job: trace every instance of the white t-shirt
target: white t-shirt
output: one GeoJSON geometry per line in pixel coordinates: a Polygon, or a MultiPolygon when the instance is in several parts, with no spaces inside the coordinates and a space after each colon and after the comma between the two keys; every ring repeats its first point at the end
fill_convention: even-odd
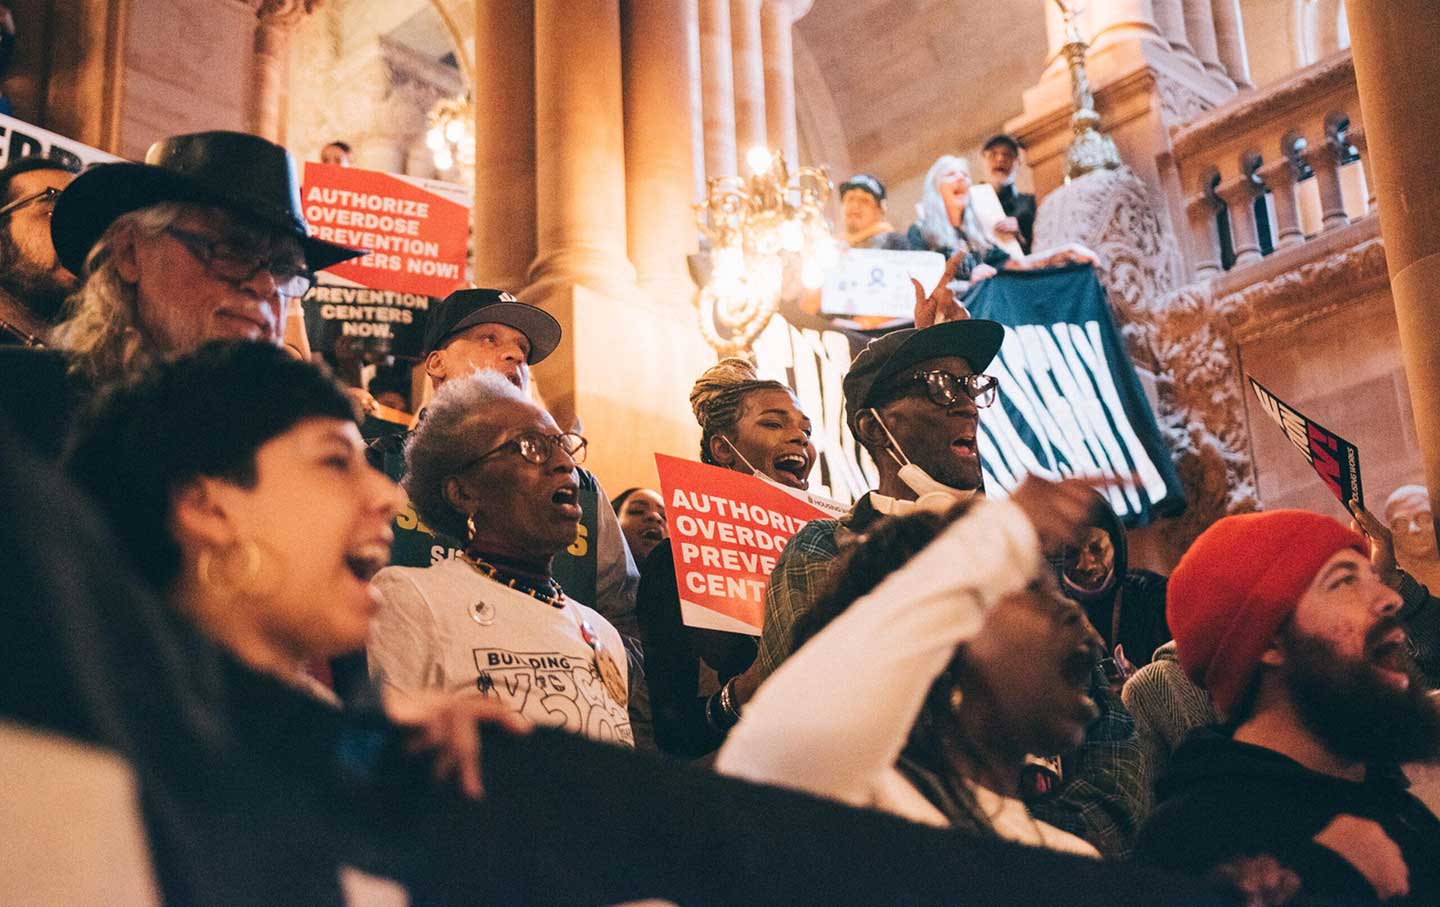
{"type": "Polygon", "coordinates": [[[595,653],[582,634],[581,620],[588,621],[628,686],[628,666],[620,634],[597,612],[568,598],[561,609],[488,578],[460,559],[449,559],[425,568],[387,567],[372,580],[382,597],[382,608],[372,621],[367,649],[371,678],[408,694],[425,691],[476,692],[498,698],[519,714],[540,725],[553,726],[594,739],[635,745],[626,707],[609,694],[597,670],[595,653]]]}

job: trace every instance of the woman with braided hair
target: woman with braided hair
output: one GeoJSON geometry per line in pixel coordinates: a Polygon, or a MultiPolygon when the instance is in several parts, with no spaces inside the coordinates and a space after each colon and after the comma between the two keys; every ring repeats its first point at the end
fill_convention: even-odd
{"type": "MultiPolygon", "coordinates": [[[[637,613],[645,649],[657,746],[670,754],[694,758],[711,753],[723,740],[730,723],[722,706],[724,685],[747,669],[755,657],[756,641],[747,635],[684,627],[669,539],[658,544],[641,566],[642,577],[637,598],[637,613]]],[[[790,488],[805,489],[816,458],[809,422],[791,390],[779,381],[761,379],[749,361],[727,357],[704,372],[694,384],[689,400],[702,431],[700,457],[704,463],[749,473],[790,488]]]]}

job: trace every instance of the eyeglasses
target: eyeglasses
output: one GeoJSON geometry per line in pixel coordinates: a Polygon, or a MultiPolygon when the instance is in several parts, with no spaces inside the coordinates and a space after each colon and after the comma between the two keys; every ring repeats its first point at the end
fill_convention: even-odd
{"type": "Polygon", "coordinates": [[[164,231],[181,243],[215,277],[234,284],[245,284],[264,269],[271,275],[280,294],[290,298],[301,297],[314,283],[314,276],[286,250],[274,250],[264,257],[257,255],[240,244],[226,239],[216,239],[174,227],[167,227],[164,231]]]}
{"type": "Polygon", "coordinates": [[[960,401],[962,393],[973,401],[979,409],[987,407],[995,402],[998,380],[992,376],[981,374],[959,376],[940,368],[913,373],[909,382],[923,385],[928,398],[938,406],[945,407],[953,406],[960,401]]]}
{"type": "Polygon", "coordinates": [[[562,450],[577,464],[584,462],[588,441],[581,435],[571,432],[549,435],[531,431],[524,433],[471,460],[461,467],[461,473],[499,453],[511,450],[517,451],[523,459],[533,464],[542,466],[549,462],[557,447],[562,450]]]}
{"type": "Polygon", "coordinates": [[[20,198],[0,208],[0,216],[4,216],[32,204],[39,203],[46,207],[45,217],[48,217],[53,214],[54,204],[60,193],[61,189],[54,187],[47,187],[42,190],[20,198]]]}

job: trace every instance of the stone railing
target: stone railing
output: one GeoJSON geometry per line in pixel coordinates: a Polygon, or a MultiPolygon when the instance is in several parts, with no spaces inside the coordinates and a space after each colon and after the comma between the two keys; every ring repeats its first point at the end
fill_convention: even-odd
{"type": "Polygon", "coordinates": [[[1168,162],[1185,216],[1180,225],[1190,279],[1201,280],[1255,264],[1266,256],[1342,228],[1373,211],[1374,199],[1353,64],[1346,50],[1259,91],[1247,92],[1173,132],[1168,162]]]}

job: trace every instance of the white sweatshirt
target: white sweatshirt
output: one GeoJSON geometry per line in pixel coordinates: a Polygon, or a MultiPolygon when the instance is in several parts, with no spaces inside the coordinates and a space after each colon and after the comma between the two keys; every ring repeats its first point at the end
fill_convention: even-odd
{"type": "MultiPolygon", "coordinates": [[[[731,732],[716,761],[717,771],[756,782],[786,786],[856,806],[879,808],[919,822],[945,827],[949,821],[894,768],[931,686],[953,657],[957,646],[976,634],[993,605],[1026,587],[1042,565],[1037,537],[1025,514],[1011,502],[978,501],[967,514],[790,656],[744,707],[742,720],[731,732]]],[[[1098,852],[1082,839],[1030,818],[1021,802],[972,785],[998,833],[1015,841],[1098,857],[1098,852]]]]}

